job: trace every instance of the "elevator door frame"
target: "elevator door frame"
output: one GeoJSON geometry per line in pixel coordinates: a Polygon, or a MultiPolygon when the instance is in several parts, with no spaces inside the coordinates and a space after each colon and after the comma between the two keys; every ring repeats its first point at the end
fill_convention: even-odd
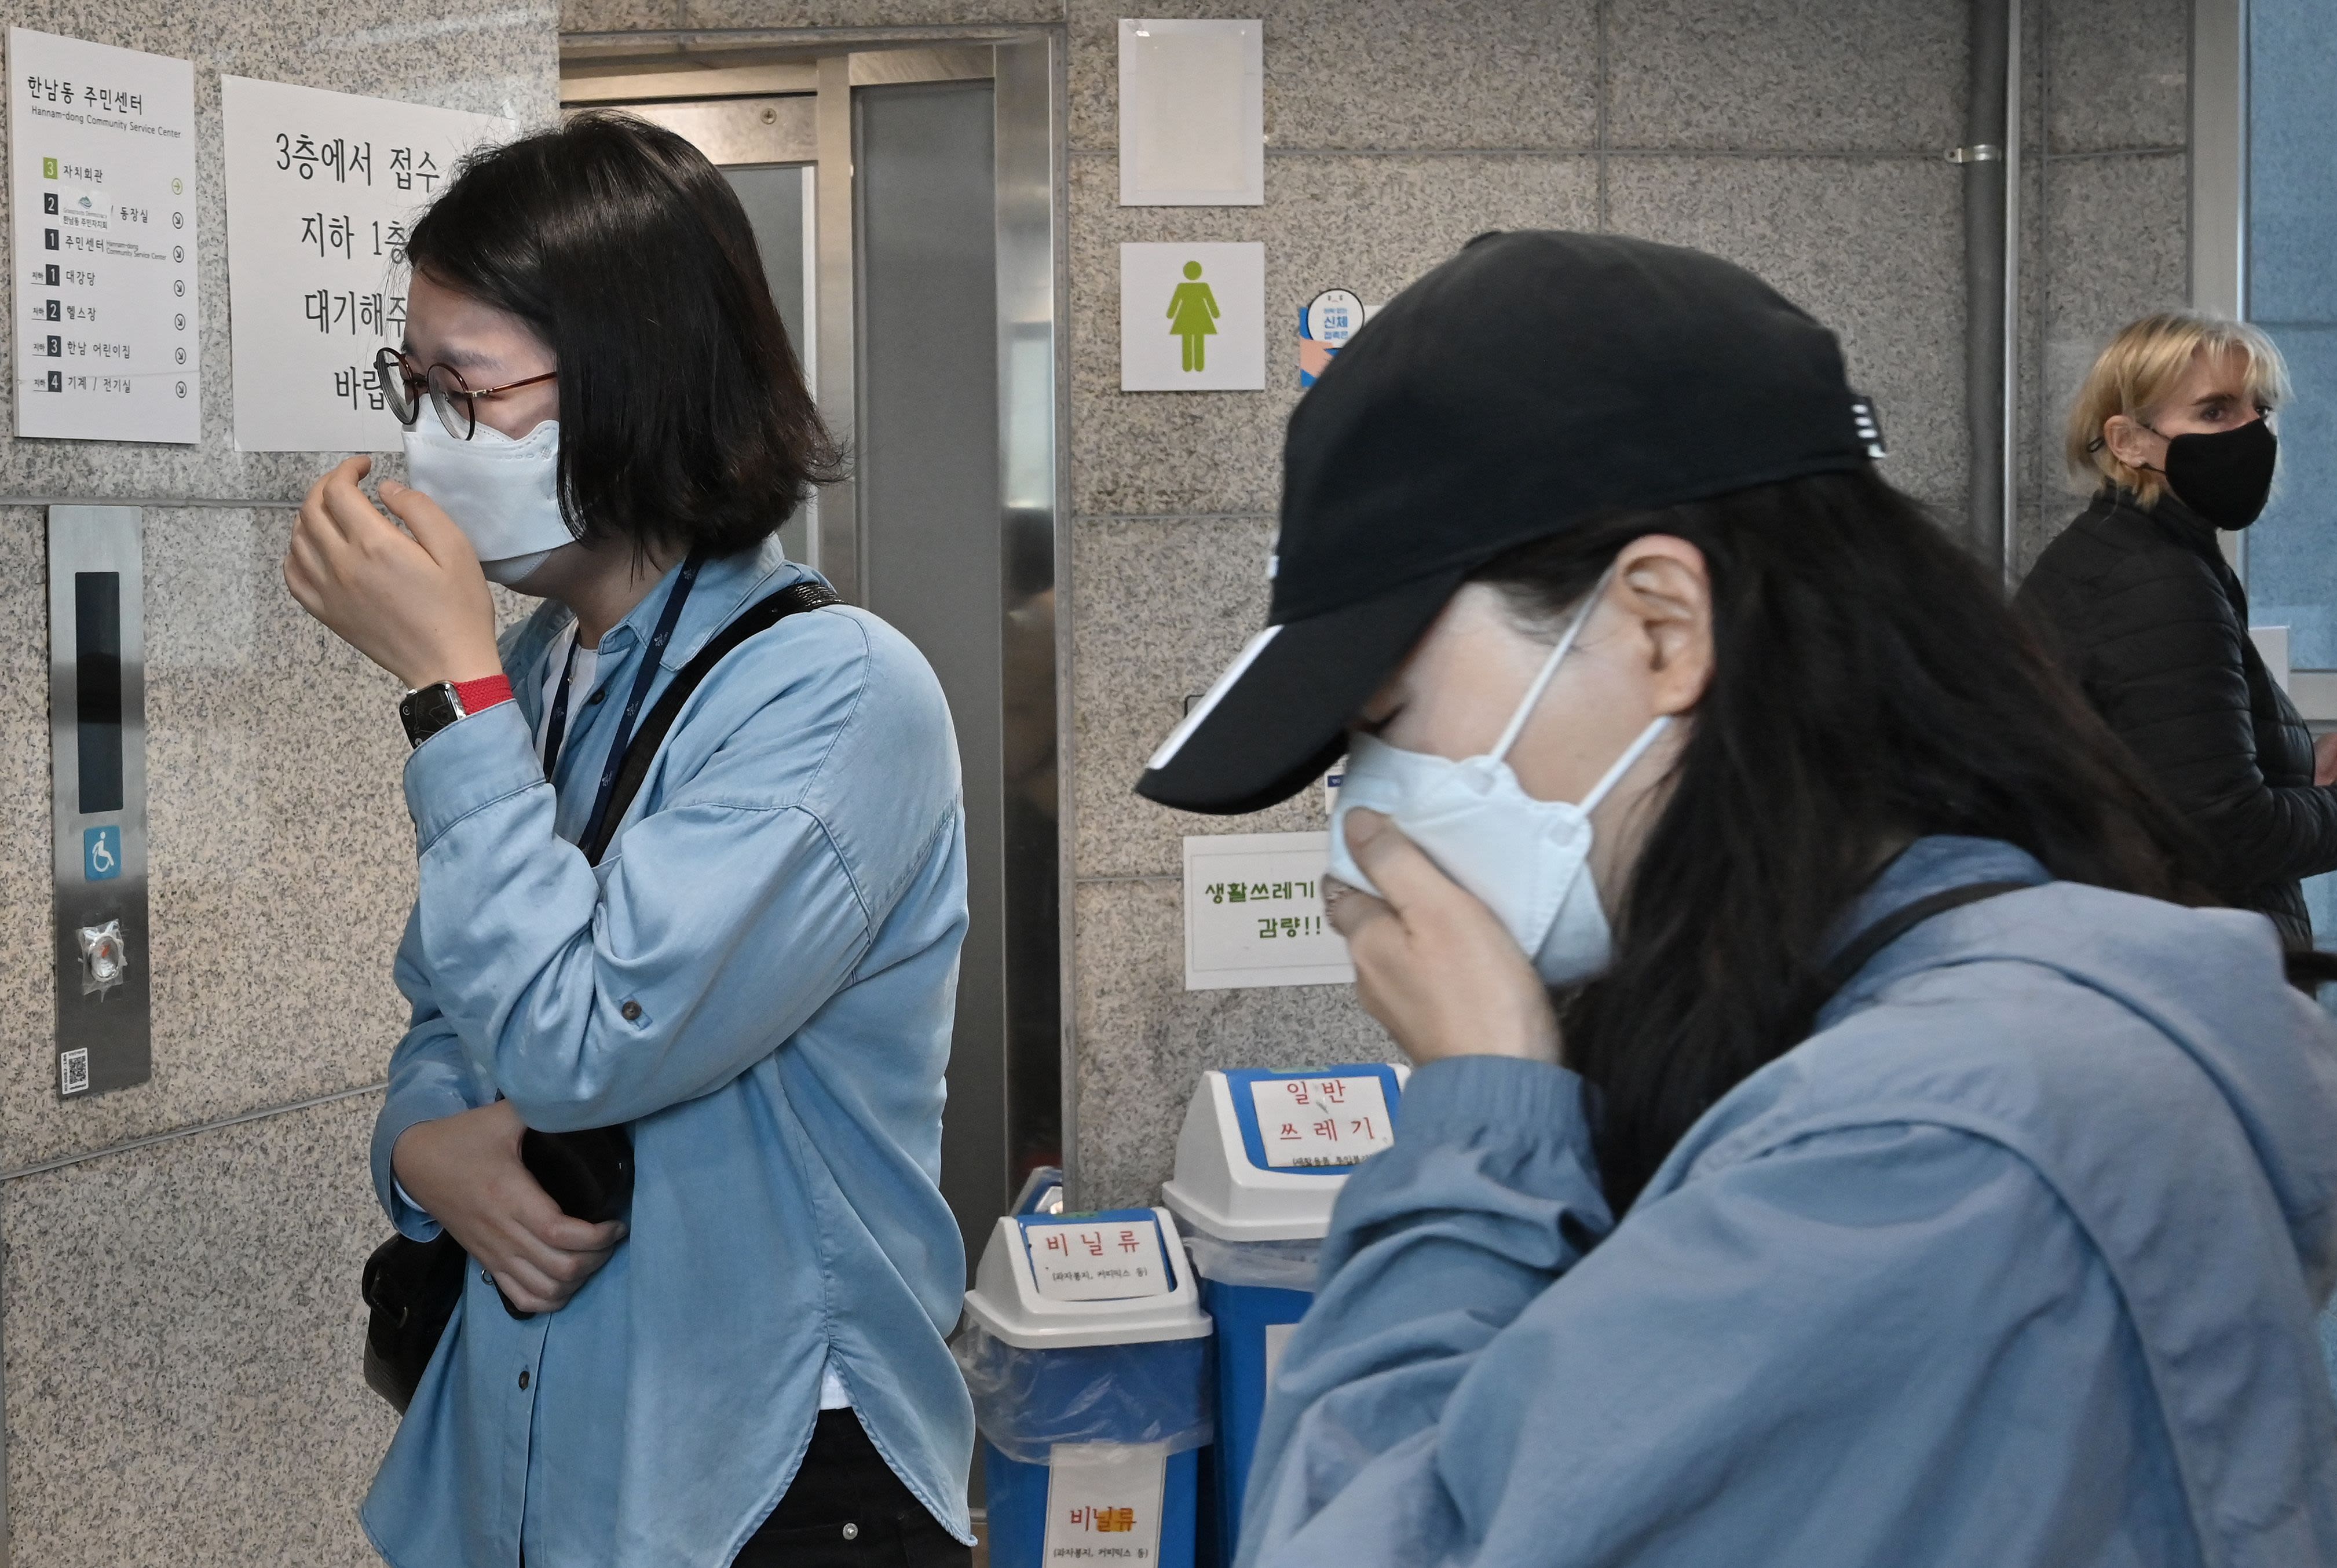
{"type": "MultiPolygon", "coordinates": [[[[1002,29],[995,37],[870,45],[846,39],[823,51],[814,34],[793,34],[787,48],[742,45],[726,52],[696,34],[686,57],[601,67],[563,83],[563,108],[621,107],[677,131],[722,166],[807,165],[812,172],[808,343],[802,345],[807,376],[824,418],[849,447],[859,424],[861,346],[856,327],[853,89],[902,83],[990,78],[994,91],[1002,671],[1044,671],[1046,725],[1003,734],[1002,788],[1046,799],[1052,811],[1043,842],[1005,841],[1001,933],[1004,955],[1004,1150],[996,1205],[1004,1212],[1018,1156],[1033,1144],[1032,1130],[1051,1122],[1066,1164],[1075,1143],[1067,951],[1062,924],[1071,906],[1062,844],[1063,666],[1055,590],[1069,553],[1063,129],[1066,97],[1061,35],[1051,29],[1002,29]],[[1014,1041],[1042,1029],[1054,1043],[1051,1083],[1013,1072],[1014,1041]],[[761,92],[719,99],[679,95],[751,82],[761,92]],[[1044,973],[1044,988],[1015,978],[1044,973]]],[[[857,485],[850,478],[824,489],[812,507],[807,558],[849,603],[866,603],[867,559],[857,485]]]]}

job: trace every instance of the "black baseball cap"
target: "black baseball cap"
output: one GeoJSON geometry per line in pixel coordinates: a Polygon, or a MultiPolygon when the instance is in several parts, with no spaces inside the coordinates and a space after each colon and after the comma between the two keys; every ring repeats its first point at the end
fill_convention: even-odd
{"type": "Polygon", "coordinates": [[[1267,629],[1252,640],[1149,762],[1137,792],[1172,808],[1218,814],[1255,811],[1295,795],[1343,752],[1348,720],[1402,662],[1467,575],[1512,547],[1619,511],[1659,508],[1812,474],[1861,468],[1883,453],[1872,406],[1850,389],[1834,335],[1747,270],[1699,251],[1615,236],[1553,230],[1484,234],[1398,295],[1348,342],[1293,412],[1285,439],[1285,482],[1267,629]]]}

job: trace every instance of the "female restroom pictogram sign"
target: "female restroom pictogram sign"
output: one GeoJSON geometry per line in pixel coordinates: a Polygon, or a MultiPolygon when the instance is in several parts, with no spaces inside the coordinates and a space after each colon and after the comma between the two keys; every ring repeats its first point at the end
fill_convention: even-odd
{"type": "Polygon", "coordinates": [[[1133,243],[1121,245],[1122,391],[1264,390],[1264,244],[1248,242],[1194,244],[1133,243]]]}
{"type": "Polygon", "coordinates": [[[1182,371],[1198,374],[1206,370],[1206,339],[1217,332],[1216,322],[1220,311],[1209,285],[1203,280],[1204,267],[1198,260],[1188,260],[1182,269],[1184,279],[1171,297],[1167,313],[1171,333],[1184,340],[1182,371]]]}

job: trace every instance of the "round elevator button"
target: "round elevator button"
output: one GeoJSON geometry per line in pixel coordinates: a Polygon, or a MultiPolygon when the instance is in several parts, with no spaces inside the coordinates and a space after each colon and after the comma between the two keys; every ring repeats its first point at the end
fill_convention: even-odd
{"type": "Polygon", "coordinates": [[[842,1538],[848,1542],[856,1540],[859,1534],[859,1528],[856,1523],[846,1523],[842,1527],[842,1538]]]}

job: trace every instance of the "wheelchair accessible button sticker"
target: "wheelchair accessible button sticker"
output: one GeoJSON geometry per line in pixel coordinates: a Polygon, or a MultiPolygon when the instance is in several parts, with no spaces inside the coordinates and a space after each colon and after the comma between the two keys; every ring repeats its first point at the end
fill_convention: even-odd
{"type": "Polygon", "coordinates": [[[92,882],[116,878],[122,874],[122,851],[121,828],[117,824],[89,828],[84,834],[84,861],[85,879],[92,882]]]}

